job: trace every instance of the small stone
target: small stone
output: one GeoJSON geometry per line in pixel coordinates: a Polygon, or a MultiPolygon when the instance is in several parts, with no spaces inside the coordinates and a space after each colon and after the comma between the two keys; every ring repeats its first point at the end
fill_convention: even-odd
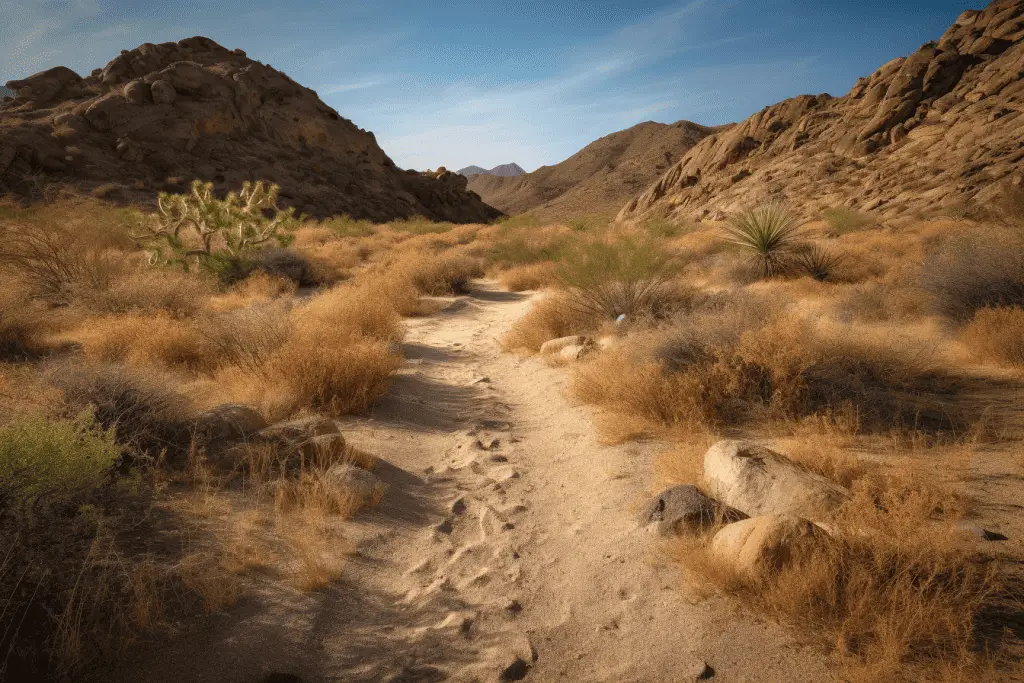
{"type": "Polygon", "coordinates": [[[452,514],[459,515],[463,513],[467,508],[467,506],[464,498],[459,498],[452,504],[451,509],[452,514]]]}
{"type": "Polygon", "coordinates": [[[453,522],[449,519],[444,519],[440,524],[435,527],[438,532],[444,534],[451,534],[453,531],[453,522]]]}
{"type": "Polygon", "coordinates": [[[505,610],[513,614],[517,614],[521,612],[523,608],[519,601],[511,599],[503,606],[505,610]]]}
{"type": "Polygon", "coordinates": [[[958,530],[971,534],[982,540],[989,541],[1004,541],[1009,540],[1007,536],[998,532],[985,529],[979,526],[973,525],[968,522],[962,522],[957,525],[958,530]]]}
{"type": "Polygon", "coordinates": [[[530,666],[527,662],[517,656],[512,663],[502,670],[499,678],[503,681],[515,681],[524,679],[529,672],[530,666]]]}

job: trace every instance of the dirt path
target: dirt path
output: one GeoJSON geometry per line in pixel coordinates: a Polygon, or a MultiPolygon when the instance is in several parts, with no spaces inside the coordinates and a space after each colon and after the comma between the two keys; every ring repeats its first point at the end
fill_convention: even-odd
{"type": "Polygon", "coordinates": [[[456,298],[439,314],[410,322],[406,346],[407,363],[389,397],[367,418],[347,421],[342,427],[354,444],[383,458],[377,473],[390,487],[381,506],[353,524],[358,549],[339,585],[309,595],[277,589],[214,619],[208,628],[133,666],[133,681],[258,681],[275,671],[296,674],[307,682],[531,680],[536,681],[687,681],[714,672],[714,681],[833,681],[823,658],[796,644],[778,628],[742,614],[723,600],[698,598],[683,590],[680,569],[660,561],[657,541],[635,523],[635,510],[649,493],[651,462],[659,444],[600,445],[587,410],[570,405],[565,398],[566,371],[500,352],[498,339],[530,306],[530,296],[502,292],[482,282],[471,296],[456,298]]]}

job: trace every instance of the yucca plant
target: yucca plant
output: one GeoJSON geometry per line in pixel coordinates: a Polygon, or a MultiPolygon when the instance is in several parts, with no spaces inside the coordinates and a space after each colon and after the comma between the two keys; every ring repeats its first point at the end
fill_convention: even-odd
{"type": "Polygon", "coordinates": [[[730,219],[725,228],[727,235],[726,239],[751,253],[755,268],[761,277],[767,278],[779,275],[786,271],[791,264],[794,250],[798,244],[801,236],[799,227],[794,216],[784,204],[777,200],[744,210],[730,219]]]}
{"type": "Polygon", "coordinates": [[[819,244],[805,244],[795,250],[793,262],[803,272],[818,281],[824,281],[830,278],[834,270],[844,260],[844,255],[819,244]]]}

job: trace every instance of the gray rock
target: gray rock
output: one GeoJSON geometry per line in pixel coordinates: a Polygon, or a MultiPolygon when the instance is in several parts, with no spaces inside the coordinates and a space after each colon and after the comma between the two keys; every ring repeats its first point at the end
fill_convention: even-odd
{"type": "Polygon", "coordinates": [[[278,449],[278,454],[287,470],[300,469],[314,463],[329,463],[340,459],[345,455],[347,444],[333,420],[319,415],[315,415],[278,423],[265,428],[254,437],[253,442],[270,445],[278,449]]]}
{"type": "Polygon", "coordinates": [[[848,490],[764,447],[751,442],[724,440],[715,444],[706,452],[704,460],[704,489],[717,500],[752,517],[763,515],[794,515],[815,519],[835,509],[851,496],[848,490]]]}
{"type": "Polygon", "coordinates": [[[196,420],[195,429],[197,434],[205,441],[239,441],[257,433],[267,427],[266,421],[256,410],[249,406],[242,404],[224,404],[215,407],[201,414],[196,420]]]}
{"type": "Polygon", "coordinates": [[[355,466],[346,464],[338,464],[330,468],[326,474],[327,481],[339,492],[351,496],[362,504],[375,500],[383,493],[384,485],[373,473],[355,466]]]}
{"type": "Polygon", "coordinates": [[[151,95],[155,104],[173,104],[177,97],[177,93],[173,85],[168,80],[155,80],[150,87],[151,95]]]}
{"type": "Polygon", "coordinates": [[[742,518],[742,514],[728,509],[699,491],[694,485],[678,485],[663,491],[646,503],[639,516],[639,523],[643,526],[652,526],[660,535],[667,536],[699,532],[709,528],[722,519],[736,520],[742,518]]]}

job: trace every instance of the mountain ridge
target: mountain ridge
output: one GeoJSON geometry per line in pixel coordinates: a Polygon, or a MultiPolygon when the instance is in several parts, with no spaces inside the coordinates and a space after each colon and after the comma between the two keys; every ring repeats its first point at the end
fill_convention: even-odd
{"type": "Polygon", "coordinates": [[[267,180],[280,185],[281,203],[316,217],[343,214],[380,222],[417,216],[439,221],[486,222],[502,214],[466,190],[467,178],[444,170],[422,173],[399,169],[377,143],[373,133],[360,128],[320,100],[314,91],[295,82],[285,74],[202,36],[175,42],[145,45],[122,53],[84,79],[67,67],[56,67],[6,85],[17,91],[17,98],[0,102],[0,193],[26,197],[39,190],[35,180],[74,186],[111,200],[152,205],[159,191],[182,192],[193,178],[213,182],[217,193],[239,188],[244,181],[267,180]]]}
{"type": "Polygon", "coordinates": [[[468,177],[481,174],[489,174],[501,177],[512,177],[526,174],[526,171],[516,163],[501,164],[491,169],[487,169],[474,165],[466,167],[456,172],[459,174],[468,177]]]}
{"type": "Polygon", "coordinates": [[[532,213],[544,218],[561,219],[579,213],[615,212],[628,199],[658,177],[664,168],[702,139],[723,127],[712,128],[686,121],[665,124],[648,121],[599,138],[558,164],[543,166],[522,176],[508,177],[481,174],[471,177],[468,188],[480,195],[485,202],[507,213],[532,213]]]}
{"type": "Polygon", "coordinates": [[[1024,1],[996,0],[983,9],[965,11],[939,40],[924,45],[914,54],[892,60],[856,83],[846,96],[803,95],[766,107],[741,123],[706,138],[620,209],[618,220],[635,221],[657,213],[687,219],[722,218],[750,204],[772,198],[791,200],[795,210],[811,214],[840,205],[892,218],[906,214],[931,214],[954,211],[966,203],[987,201],[997,194],[1002,181],[1023,182],[1016,165],[1024,158],[1024,83],[1019,65],[1024,62],[1024,1]]]}

